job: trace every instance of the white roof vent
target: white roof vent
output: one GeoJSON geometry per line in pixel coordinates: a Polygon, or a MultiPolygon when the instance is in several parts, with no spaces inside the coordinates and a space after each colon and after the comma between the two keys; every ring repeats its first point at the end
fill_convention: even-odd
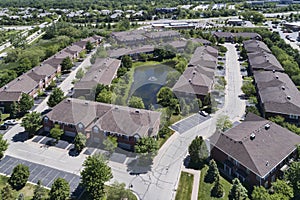
{"type": "Polygon", "coordinates": [[[88,105],[89,104],[88,101],[85,101],[85,105],[88,105]]]}
{"type": "Polygon", "coordinates": [[[193,80],[189,79],[189,83],[193,82],[191,81],[193,80]]]}
{"type": "Polygon", "coordinates": [[[271,70],[273,71],[274,74],[275,72],[275,70],[271,70]]]}
{"type": "Polygon", "coordinates": [[[255,139],[255,134],[253,132],[250,136],[250,139],[253,140],[255,139]]]}
{"type": "Polygon", "coordinates": [[[274,77],[277,79],[279,79],[279,76],[277,75],[274,77]]]}
{"type": "Polygon", "coordinates": [[[269,166],[269,161],[267,161],[266,164],[266,166],[269,166]]]}
{"type": "Polygon", "coordinates": [[[285,90],[285,86],[282,86],[281,89],[284,90],[285,90]]]}
{"type": "Polygon", "coordinates": [[[135,114],[136,112],[137,114],[141,112],[139,110],[135,110],[135,114]]]}
{"type": "Polygon", "coordinates": [[[265,127],[266,131],[267,130],[270,128],[270,124],[266,124],[265,127]]]}
{"type": "Polygon", "coordinates": [[[291,96],[287,96],[287,99],[290,100],[291,100],[291,96]]]}

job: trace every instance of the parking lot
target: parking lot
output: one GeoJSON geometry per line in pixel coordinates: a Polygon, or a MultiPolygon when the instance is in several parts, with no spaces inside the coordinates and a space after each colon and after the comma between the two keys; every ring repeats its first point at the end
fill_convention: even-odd
{"type": "Polygon", "coordinates": [[[56,179],[59,177],[63,178],[67,181],[69,182],[71,192],[75,192],[77,193],[72,195],[76,196],[82,191],[76,190],[80,182],[80,177],[77,175],[59,170],[46,166],[39,164],[34,163],[24,160],[16,158],[9,156],[5,156],[0,162],[0,173],[2,173],[6,175],[11,175],[12,171],[15,166],[19,164],[23,164],[29,167],[30,172],[30,176],[28,180],[29,181],[37,184],[38,180],[41,180],[43,185],[49,188],[50,188],[54,181],[56,179]]]}
{"type": "Polygon", "coordinates": [[[171,128],[172,129],[175,131],[176,131],[181,134],[191,129],[201,123],[205,121],[211,117],[209,116],[205,117],[197,113],[193,115],[172,125],[171,128]]]}
{"type": "MultiPolygon", "coordinates": [[[[40,135],[36,136],[32,139],[32,142],[38,143],[46,146],[47,145],[52,146],[51,143],[54,139],[46,136],[40,135]]],[[[63,140],[59,140],[55,145],[52,145],[58,148],[65,149],[69,150],[75,146],[67,141],[63,140]]]]}

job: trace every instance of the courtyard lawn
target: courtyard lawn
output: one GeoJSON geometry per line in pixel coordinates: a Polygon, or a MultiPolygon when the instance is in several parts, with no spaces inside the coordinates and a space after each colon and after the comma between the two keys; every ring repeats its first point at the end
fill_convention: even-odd
{"type": "MultiPolygon", "coordinates": [[[[25,187],[18,191],[14,190],[13,191],[13,195],[14,199],[17,199],[20,194],[23,193],[25,198],[25,200],[31,200],[33,196],[35,186],[29,183],[28,182],[25,186],[25,187]]],[[[2,190],[6,185],[8,181],[9,177],[8,177],[1,175],[0,176],[0,190],[2,190]]]]}
{"type": "Polygon", "coordinates": [[[205,175],[208,169],[208,166],[206,166],[201,170],[201,174],[199,186],[198,200],[228,200],[229,191],[230,191],[232,185],[226,180],[222,177],[220,177],[220,180],[223,186],[225,191],[225,195],[221,198],[215,198],[210,196],[211,189],[213,186],[213,184],[205,183],[204,180],[205,175]]]}
{"type": "Polygon", "coordinates": [[[176,194],[175,200],[190,200],[191,198],[193,186],[193,182],[194,176],[192,174],[185,172],[181,172],[180,180],[176,194]]]}

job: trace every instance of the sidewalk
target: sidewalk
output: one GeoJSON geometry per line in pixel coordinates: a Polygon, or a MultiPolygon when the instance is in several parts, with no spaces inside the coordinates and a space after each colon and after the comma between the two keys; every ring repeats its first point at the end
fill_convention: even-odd
{"type": "Polygon", "coordinates": [[[200,175],[201,171],[199,170],[190,169],[183,167],[182,171],[189,173],[194,175],[193,184],[193,188],[192,193],[191,200],[198,200],[199,185],[200,179],[200,175]]]}

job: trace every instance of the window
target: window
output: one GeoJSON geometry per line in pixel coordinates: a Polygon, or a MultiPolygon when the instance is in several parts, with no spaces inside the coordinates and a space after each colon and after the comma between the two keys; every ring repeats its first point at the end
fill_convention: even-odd
{"type": "Polygon", "coordinates": [[[93,127],[93,132],[95,133],[99,133],[99,128],[96,126],[93,127]]]}
{"type": "Polygon", "coordinates": [[[83,129],[83,127],[84,127],[82,123],[79,123],[78,126],[79,129],[83,129]]]}
{"type": "Polygon", "coordinates": [[[260,177],[258,176],[256,176],[256,180],[259,181],[260,181],[260,177]]]}
{"type": "Polygon", "coordinates": [[[239,166],[239,162],[236,160],[234,160],[234,165],[239,166]]]}
{"type": "Polygon", "coordinates": [[[248,174],[250,174],[250,171],[247,167],[246,172],[248,174]]]}
{"type": "Polygon", "coordinates": [[[296,115],[292,115],[292,114],[288,117],[291,119],[298,119],[298,116],[296,115]]]}

